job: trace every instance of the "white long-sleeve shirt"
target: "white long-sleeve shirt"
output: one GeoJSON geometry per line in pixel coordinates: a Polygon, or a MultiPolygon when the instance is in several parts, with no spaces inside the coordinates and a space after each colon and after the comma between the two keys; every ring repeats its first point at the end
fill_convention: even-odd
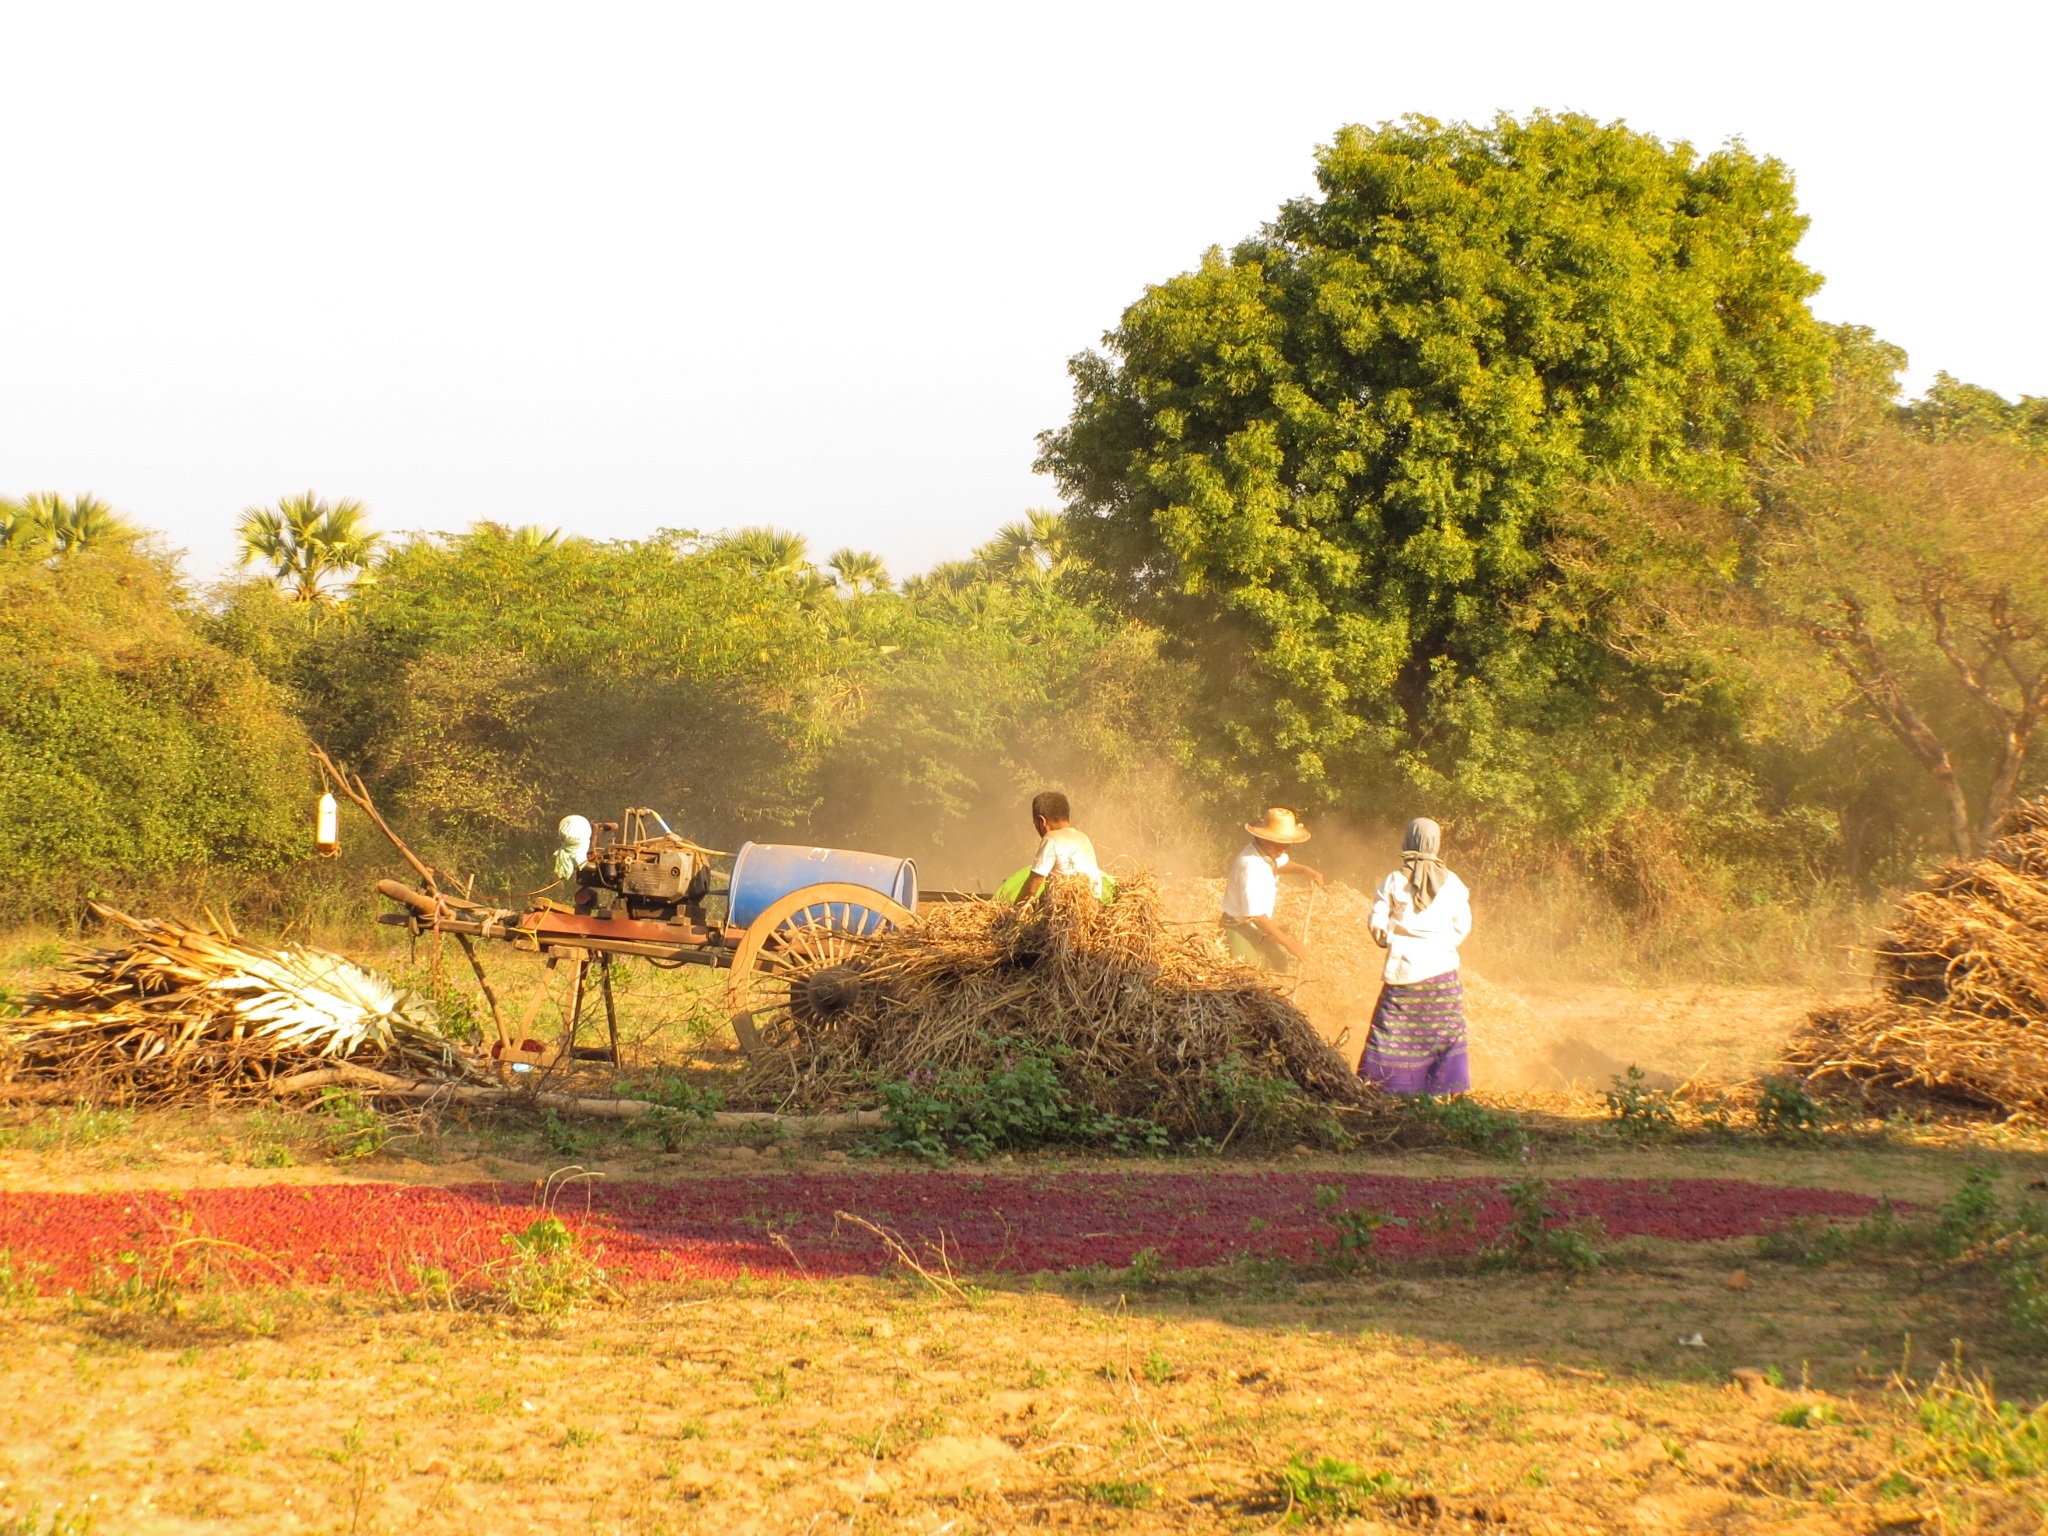
{"type": "Polygon", "coordinates": [[[1376,939],[1388,946],[1389,953],[1383,973],[1383,982],[1400,986],[1456,971],[1459,965],[1458,946],[1471,931],[1472,919],[1469,890],[1455,873],[1446,872],[1442,885],[1426,909],[1415,912],[1405,870],[1389,874],[1377,890],[1369,923],[1376,939]]]}

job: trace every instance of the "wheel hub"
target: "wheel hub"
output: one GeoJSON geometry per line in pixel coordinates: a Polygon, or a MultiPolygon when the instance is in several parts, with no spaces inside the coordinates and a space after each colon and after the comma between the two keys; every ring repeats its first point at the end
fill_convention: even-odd
{"type": "Polygon", "coordinates": [[[800,985],[799,992],[805,1012],[815,1017],[829,1016],[852,1007],[860,1000],[862,985],[859,975],[848,966],[831,966],[815,972],[805,978],[800,985]]]}

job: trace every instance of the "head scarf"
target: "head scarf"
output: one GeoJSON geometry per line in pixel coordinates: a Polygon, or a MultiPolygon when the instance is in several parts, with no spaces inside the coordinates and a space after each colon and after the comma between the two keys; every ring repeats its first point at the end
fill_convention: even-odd
{"type": "Polygon", "coordinates": [[[1416,818],[1409,823],[1404,837],[1402,861],[1415,911],[1427,910],[1449,873],[1440,857],[1442,834],[1438,824],[1429,818],[1416,818]]]}

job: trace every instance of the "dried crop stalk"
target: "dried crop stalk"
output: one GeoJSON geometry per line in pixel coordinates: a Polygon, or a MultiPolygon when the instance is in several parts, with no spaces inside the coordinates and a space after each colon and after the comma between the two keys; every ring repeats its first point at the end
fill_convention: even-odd
{"type": "Polygon", "coordinates": [[[297,945],[269,949],[169,922],[140,919],[94,904],[98,916],[131,929],[138,939],[125,947],[77,952],[64,972],[27,1000],[23,1015],[0,1023],[0,1051],[10,1080],[71,1082],[85,1095],[154,1103],[192,1102],[265,1091],[272,1079],[318,1064],[347,1060],[450,1080],[480,1078],[482,1072],[463,1049],[444,1035],[430,1003],[337,955],[297,945]]]}
{"type": "Polygon", "coordinates": [[[1876,947],[1877,996],[1865,1004],[1819,1010],[1787,1051],[1786,1066],[1809,1076],[1857,1083],[1867,1094],[1902,1091],[1930,1093],[1990,1106],[2008,1115],[2048,1111],[2048,799],[2035,799],[2016,810],[2009,832],[1977,859],[1949,862],[1900,903],[1899,916],[1876,947]]]}
{"type": "Polygon", "coordinates": [[[854,964],[861,982],[858,1001],[843,1011],[807,1020],[794,1015],[747,1070],[746,1093],[794,1108],[833,1107],[872,1092],[874,1083],[954,1070],[988,1072],[1019,1044],[1051,1055],[1073,1096],[1107,1113],[1151,1118],[1175,1133],[1201,1133],[1217,1116],[1217,1070],[1234,1059],[1253,1073],[1288,1080],[1317,1100],[1375,1118],[1387,1108],[1386,1099],[1354,1074],[1269,978],[1228,960],[1210,935],[1177,930],[1163,922],[1155,883],[1140,876],[1123,883],[1117,901],[1103,905],[1077,878],[1051,881],[1042,899],[1024,908],[988,902],[946,903],[923,914],[915,926],[866,939],[854,964]]]}

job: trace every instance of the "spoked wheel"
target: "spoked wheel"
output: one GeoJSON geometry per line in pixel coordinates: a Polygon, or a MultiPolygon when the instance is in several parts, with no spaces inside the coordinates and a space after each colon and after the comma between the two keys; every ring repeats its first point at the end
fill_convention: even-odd
{"type": "Polygon", "coordinates": [[[734,953],[727,990],[727,1009],[739,1044],[751,1056],[767,1045],[787,1042],[858,1002],[862,983],[854,962],[866,939],[886,929],[907,927],[915,916],[895,900],[865,887],[832,883],[806,887],[781,898],[766,909],[747,930],[734,953]]]}

